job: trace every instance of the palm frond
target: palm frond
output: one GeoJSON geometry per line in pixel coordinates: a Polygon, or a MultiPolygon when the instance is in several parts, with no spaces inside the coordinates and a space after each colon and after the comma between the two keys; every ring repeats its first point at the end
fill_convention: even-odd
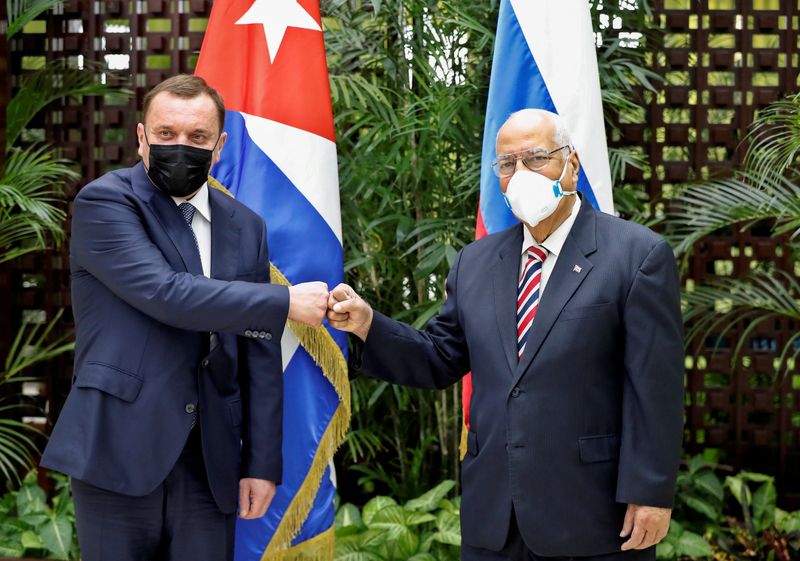
{"type": "MultiPolygon", "coordinates": [[[[34,466],[33,456],[38,450],[35,441],[30,437],[43,434],[35,428],[18,421],[6,418],[0,418],[0,472],[6,480],[19,482],[19,471],[26,471],[34,466]]],[[[17,404],[0,407],[0,411],[9,416],[12,410],[18,409],[22,406],[17,404]]]]}
{"type": "Polygon", "coordinates": [[[800,94],[794,94],[771,104],[761,111],[754,120],[752,127],[745,139],[750,141],[744,164],[758,180],[773,175],[783,175],[796,164],[800,155],[800,94]]]}
{"type": "Polygon", "coordinates": [[[739,224],[744,229],[759,221],[766,219],[775,219],[774,234],[791,233],[796,236],[800,229],[800,186],[783,177],[773,174],[759,179],[746,171],[728,179],[721,179],[690,185],[673,198],[669,214],[665,220],[668,228],[666,233],[677,253],[687,256],[697,241],[721,228],[739,224]]]}
{"type": "Polygon", "coordinates": [[[63,0],[7,0],[8,25],[7,32],[7,38],[10,39],[17,33],[22,30],[24,26],[44,12],[62,4],[63,0]]]}
{"type": "Polygon", "coordinates": [[[5,361],[4,369],[0,374],[0,383],[9,383],[19,379],[21,372],[41,362],[48,361],[74,349],[73,335],[69,332],[59,334],[51,339],[50,335],[58,324],[65,310],[60,309],[47,324],[25,324],[21,326],[16,335],[5,361]]]}
{"type": "Polygon", "coordinates": [[[79,175],[70,166],[71,162],[54,157],[52,149],[46,146],[34,146],[24,150],[12,147],[8,152],[6,164],[0,176],[0,264],[30,252],[45,249],[51,240],[57,247],[64,239],[63,222],[66,216],[63,206],[63,196],[58,187],[69,181],[78,179],[79,175]]]}
{"type": "MultiPolygon", "coordinates": [[[[686,341],[706,341],[713,338],[715,350],[729,333],[738,330],[738,334],[732,348],[731,364],[735,365],[752,336],[766,322],[777,320],[791,320],[800,323],[800,284],[792,275],[770,268],[762,268],[752,271],[747,277],[740,279],[728,278],[720,279],[684,292],[683,296],[687,309],[683,316],[688,325],[686,341]]],[[[793,349],[794,337],[783,345],[779,363],[785,366],[788,355],[793,349]]]]}
{"type": "MultiPolygon", "coordinates": [[[[111,87],[99,81],[100,65],[88,65],[82,69],[69,67],[64,59],[57,59],[46,64],[43,68],[22,78],[20,87],[7,106],[7,120],[6,137],[7,147],[12,146],[24,128],[36,114],[54,100],[69,96],[102,95],[111,92],[111,87]]],[[[114,93],[127,93],[126,90],[115,89],[114,93]]]]}

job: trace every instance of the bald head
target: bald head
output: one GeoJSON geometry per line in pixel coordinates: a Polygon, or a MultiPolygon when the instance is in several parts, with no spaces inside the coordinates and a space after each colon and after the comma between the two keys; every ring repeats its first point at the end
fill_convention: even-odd
{"type": "MultiPolygon", "coordinates": [[[[532,135],[550,140],[555,147],[571,145],[569,133],[561,117],[555,113],[541,109],[528,108],[512,113],[499,130],[496,141],[499,147],[501,139],[508,137],[528,137],[532,135]]],[[[499,148],[496,153],[501,154],[499,148]]]]}

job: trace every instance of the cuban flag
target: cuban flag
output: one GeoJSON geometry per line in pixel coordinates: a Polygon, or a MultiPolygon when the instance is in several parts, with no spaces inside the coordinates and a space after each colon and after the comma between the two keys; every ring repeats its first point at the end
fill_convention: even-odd
{"type": "MultiPolygon", "coordinates": [[[[266,220],[273,279],[284,277],[292,284],[315,280],[334,286],[343,281],[343,258],[336,147],[325,51],[318,0],[215,0],[195,71],[222,95],[227,109],[225,130],[229,136],[220,162],[212,171],[213,178],[266,220]]],[[[347,335],[335,330],[313,330],[287,326],[281,341],[285,381],[283,456],[284,478],[266,515],[260,520],[237,520],[236,560],[245,561],[300,558],[333,559],[334,486],[329,468],[334,450],[342,442],[349,419],[349,392],[344,355],[347,335]]]]}
{"type": "MultiPolygon", "coordinates": [[[[496,156],[495,141],[499,129],[511,113],[526,108],[545,109],[560,115],[567,127],[581,163],[578,189],[595,209],[610,213],[614,211],[594,34],[591,22],[589,1],[581,0],[501,0],[491,74],[483,141],[479,210],[476,227],[476,239],[503,230],[519,222],[503,201],[498,179],[490,167],[496,156]]],[[[469,399],[471,395],[471,378],[464,377],[463,392],[464,422],[469,427],[469,399]]]]}

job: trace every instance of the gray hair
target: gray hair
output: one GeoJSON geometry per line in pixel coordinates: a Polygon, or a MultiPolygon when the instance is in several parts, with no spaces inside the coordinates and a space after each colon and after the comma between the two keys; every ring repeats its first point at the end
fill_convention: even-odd
{"type": "Polygon", "coordinates": [[[541,118],[549,118],[554,126],[554,131],[553,140],[557,146],[568,146],[572,147],[572,141],[564,119],[559,115],[548,110],[532,108],[527,108],[512,113],[508,118],[506,122],[518,117],[530,117],[535,115],[541,118]]]}

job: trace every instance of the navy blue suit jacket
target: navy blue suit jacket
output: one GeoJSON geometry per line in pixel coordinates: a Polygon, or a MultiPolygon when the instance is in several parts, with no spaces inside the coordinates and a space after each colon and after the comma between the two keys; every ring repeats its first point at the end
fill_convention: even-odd
{"type": "Polygon", "coordinates": [[[269,284],[269,266],[265,224],[260,217],[235,200],[214,189],[209,189],[211,215],[212,278],[203,277],[199,254],[190,230],[172,199],[152,186],[141,163],[131,168],[111,172],[82,188],[73,204],[71,245],[72,303],[76,329],[76,351],[73,385],[40,463],[106,490],[134,496],[147,495],[163,482],[184,447],[194,416],[198,415],[209,484],[219,508],[228,514],[237,508],[239,478],[250,477],[280,481],[283,391],[280,341],[288,311],[288,288],[269,284]]]}
{"type": "Polygon", "coordinates": [[[619,538],[627,503],[671,507],[682,441],[683,348],[678,275],[672,251],[665,241],[646,228],[595,211],[583,203],[541,299],[521,361],[517,361],[515,320],[517,287],[523,234],[521,225],[471,243],[461,251],[447,279],[447,299],[437,317],[421,332],[376,312],[363,351],[361,369],[379,378],[412,386],[445,388],[471,370],[473,387],[467,453],[462,466],[462,540],[469,545],[500,551],[506,538],[513,504],[522,538],[534,553],[544,556],[586,556],[617,552],[624,540],[619,538]]]}

